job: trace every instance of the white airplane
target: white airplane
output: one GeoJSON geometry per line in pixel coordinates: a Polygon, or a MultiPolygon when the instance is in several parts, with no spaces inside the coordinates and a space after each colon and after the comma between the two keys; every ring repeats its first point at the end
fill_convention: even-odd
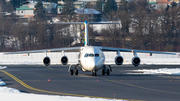
{"type": "Polygon", "coordinates": [[[153,54],[151,53],[160,54],[165,54],[176,55],[175,53],[163,52],[152,51],[138,50],[129,49],[117,48],[105,47],[93,46],[89,46],[88,31],[88,24],[120,24],[118,23],[102,23],[90,22],[84,21],[86,22],[81,22],[55,23],[56,24],[84,24],[85,28],[84,39],[84,46],[80,47],[75,47],[61,48],[51,49],[37,50],[27,51],[11,52],[3,53],[6,54],[12,54],[35,53],[40,53],[45,52],[45,56],[46,55],[43,60],[43,64],[46,66],[49,66],[51,62],[50,58],[47,56],[47,52],[55,52],[59,51],[62,52],[63,57],[62,55],[60,62],[61,60],[62,65],[70,65],[68,70],[73,76],[73,74],[78,75],[78,70],[79,66],[83,71],[90,71],[93,77],[94,76],[98,75],[96,73],[97,71],[102,69],[102,75],[106,75],[104,74],[110,75],[110,70],[112,73],[112,69],[110,65],[110,64],[105,63],[105,56],[103,52],[104,51],[112,51],[117,52],[117,55],[114,60],[116,65],[122,65],[123,63],[123,58],[120,53],[121,52],[130,52],[134,53],[134,57],[132,59],[132,63],[134,66],[138,66],[139,65],[141,61],[137,53],[150,53],[151,56],[153,54]],[[69,52],[79,52],[77,63],[75,64],[68,63],[68,57],[64,53],[68,51],[69,52]],[[72,66],[75,66],[75,68],[72,68],[72,66]]]}

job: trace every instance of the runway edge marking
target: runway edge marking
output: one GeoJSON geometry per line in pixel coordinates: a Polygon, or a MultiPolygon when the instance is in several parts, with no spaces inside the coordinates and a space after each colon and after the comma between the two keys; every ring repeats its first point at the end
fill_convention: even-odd
{"type": "Polygon", "coordinates": [[[97,98],[108,99],[121,100],[136,101],[144,101],[142,100],[137,100],[125,99],[121,99],[111,98],[105,97],[91,96],[82,95],[74,94],[65,93],[55,92],[43,90],[32,87],[28,85],[14,76],[11,74],[5,71],[1,70],[0,71],[4,73],[10,77],[23,86],[28,89],[35,90],[36,91],[48,93],[55,94],[64,95],[69,96],[84,97],[97,98]]]}

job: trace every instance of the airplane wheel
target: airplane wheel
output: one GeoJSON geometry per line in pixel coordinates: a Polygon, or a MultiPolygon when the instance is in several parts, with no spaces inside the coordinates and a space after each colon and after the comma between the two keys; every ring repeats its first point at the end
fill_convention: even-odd
{"type": "Polygon", "coordinates": [[[95,71],[94,76],[97,76],[97,73],[95,71]]]}
{"type": "Polygon", "coordinates": [[[91,74],[92,76],[96,76],[96,72],[93,72],[92,70],[91,74]]]}
{"type": "Polygon", "coordinates": [[[71,68],[70,73],[71,71],[71,75],[75,74],[72,72],[74,72],[71,68]]]}
{"type": "Polygon", "coordinates": [[[107,75],[110,75],[110,70],[108,69],[107,71],[107,75]]]}
{"type": "Polygon", "coordinates": [[[105,71],[106,70],[102,69],[102,75],[105,75],[105,71]]]}
{"type": "Polygon", "coordinates": [[[75,74],[78,75],[78,70],[77,71],[76,69],[75,74]]]}
{"type": "Polygon", "coordinates": [[[91,76],[93,76],[94,75],[92,70],[91,72],[91,76]]]}
{"type": "Polygon", "coordinates": [[[92,70],[91,75],[92,76],[94,76],[94,72],[92,70]]]}

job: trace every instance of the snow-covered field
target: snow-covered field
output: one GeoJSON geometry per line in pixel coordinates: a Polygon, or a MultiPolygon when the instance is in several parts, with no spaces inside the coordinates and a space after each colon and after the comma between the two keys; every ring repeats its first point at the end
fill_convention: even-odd
{"type": "Polygon", "coordinates": [[[158,69],[144,69],[134,70],[132,71],[139,72],[141,73],[135,73],[138,74],[163,74],[176,75],[180,75],[180,68],[170,68],[172,69],[166,68],[162,68],[158,69]]]}
{"type": "Polygon", "coordinates": [[[105,99],[95,98],[81,97],[77,97],[65,96],[51,95],[47,95],[33,94],[23,93],[16,89],[5,87],[0,87],[0,97],[1,101],[73,101],[71,100],[76,101],[115,101],[117,100],[105,99]]]}
{"type": "MultiPolygon", "coordinates": [[[[12,88],[4,87],[5,86],[1,87],[0,85],[0,101],[73,101],[71,100],[76,101],[125,101],[123,100],[119,100],[107,99],[95,98],[83,97],[79,97],[65,96],[51,95],[47,95],[33,94],[23,93],[16,89],[12,88]]],[[[0,84],[1,85],[2,83],[2,85],[6,84],[5,83],[4,84],[2,80],[0,84]]]]}

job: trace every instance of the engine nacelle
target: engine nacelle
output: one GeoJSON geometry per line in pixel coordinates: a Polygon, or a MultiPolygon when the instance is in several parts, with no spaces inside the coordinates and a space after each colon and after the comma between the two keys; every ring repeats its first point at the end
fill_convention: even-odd
{"type": "Polygon", "coordinates": [[[116,55],[115,60],[116,65],[122,65],[123,63],[123,57],[121,56],[117,56],[116,55]]]}
{"type": "Polygon", "coordinates": [[[62,66],[63,65],[67,65],[68,64],[68,60],[67,56],[63,56],[61,59],[62,66]]]}
{"type": "Polygon", "coordinates": [[[134,66],[138,66],[139,65],[141,61],[139,57],[133,57],[132,59],[132,63],[134,66]]]}
{"type": "Polygon", "coordinates": [[[43,60],[43,64],[46,66],[49,66],[51,61],[50,62],[50,58],[49,57],[45,57],[43,60]]]}

